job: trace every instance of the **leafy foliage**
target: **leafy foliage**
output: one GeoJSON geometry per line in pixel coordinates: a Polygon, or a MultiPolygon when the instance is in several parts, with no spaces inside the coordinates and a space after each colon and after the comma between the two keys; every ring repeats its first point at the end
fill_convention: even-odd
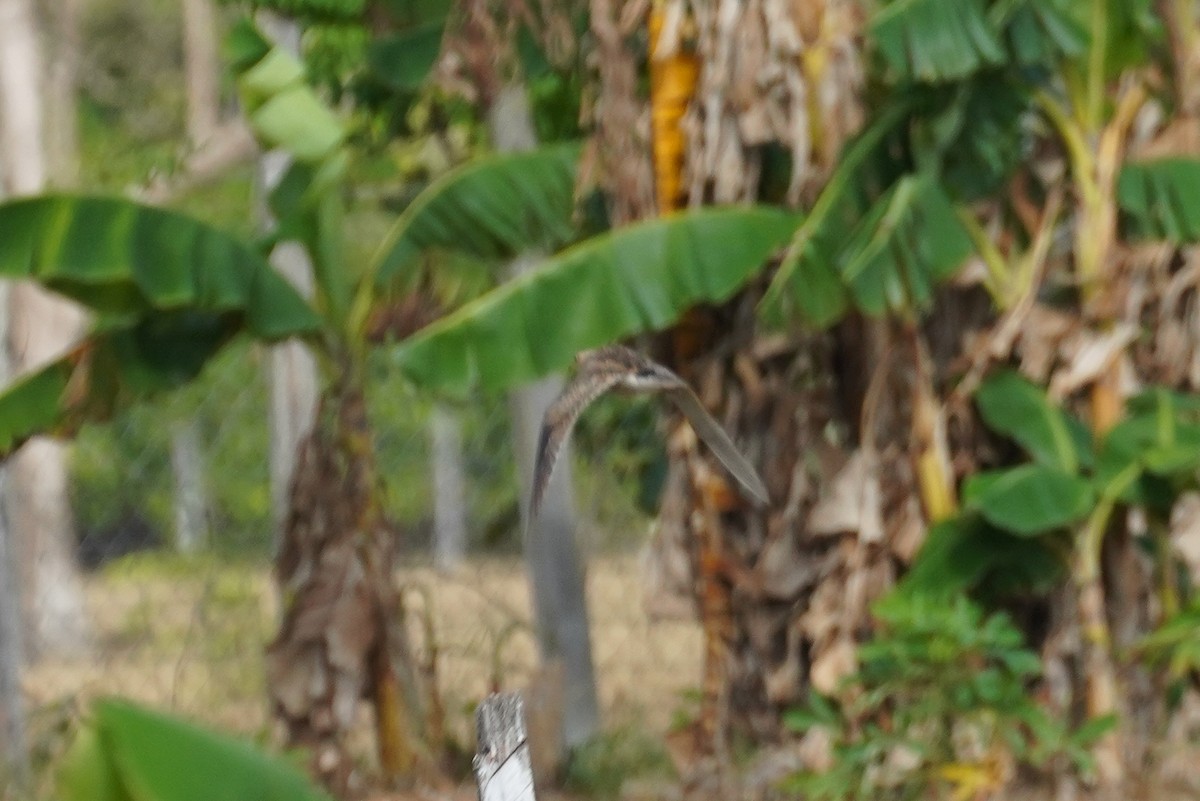
{"type": "Polygon", "coordinates": [[[432,248],[459,251],[483,259],[494,259],[513,255],[529,248],[560,246],[573,236],[574,185],[579,152],[577,143],[547,146],[527,153],[500,154],[476,160],[450,171],[425,189],[405,210],[382,245],[374,271],[376,286],[393,284],[410,289],[415,282],[421,253],[432,248]]]}
{"type": "Polygon", "coordinates": [[[1063,542],[1102,502],[1136,504],[1159,519],[1168,516],[1179,494],[1196,484],[1200,461],[1200,407],[1195,400],[1155,387],[1130,400],[1126,417],[1094,445],[1080,422],[1050,401],[1042,390],[1011,371],[1001,371],[985,381],[975,396],[983,420],[995,431],[1016,440],[1033,458],[1031,462],[980,473],[969,478],[962,487],[963,513],[933,528],[911,571],[900,584],[906,593],[941,596],[957,590],[989,589],[1028,590],[1044,586],[1063,570],[1068,545],[1063,542]]]}
{"type": "Polygon", "coordinates": [[[1018,2],[995,3],[989,13],[1003,27],[1008,48],[1018,66],[1032,66],[1052,63],[1060,57],[1078,57],[1084,53],[1088,43],[1087,29],[1072,15],[1071,0],[1019,0],[1018,2]]]}
{"type": "Polygon", "coordinates": [[[21,378],[0,397],[0,453],[7,453],[30,436],[43,431],[70,434],[86,421],[108,419],[120,403],[179,386],[196,376],[205,364],[232,336],[243,330],[266,340],[316,332],[321,322],[311,308],[252,248],[193,219],[121,199],[51,196],[0,204],[0,275],[36,278],[46,286],[82,303],[101,315],[94,331],[72,351],[34,373],[21,378]]]}
{"type": "Polygon", "coordinates": [[[367,51],[367,65],[377,78],[393,89],[411,92],[418,90],[424,83],[440,51],[445,27],[445,18],[427,21],[405,30],[389,34],[370,42],[367,51]]]}
{"type": "Polygon", "coordinates": [[[1036,464],[1026,464],[1014,468],[977,474],[967,481],[963,493],[968,509],[976,510],[991,524],[1018,535],[1037,535],[1081,520],[1091,509],[1095,499],[1091,484],[1087,480],[1054,467],[1036,464]]]}
{"type": "Polygon", "coordinates": [[[1015,440],[1040,463],[1060,468],[1065,472],[1074,473],[1087,458],[1087,432],[1077,421],[1073,421],[1061,408],[1049,401],[1043,390],[1012,371],[1002,371],[991,376],[976,392],[976,403],[983,419],[991,429],[1015,440]]]}
{"type": "Polygon", "coordinates": [[[1065,574],[1067,562],[1061,536],[1052,534],[1031,538],[1018,535],[991,524],[979,514],[962,514],[932,526],[916,560],[897,587],[897,593],[944,599],[963,592],[970,592],[981,598],[1009,598],[1018,593],[1040,593],[1048,589],[1065,574]]]}
{"type": "Polygon", "coordinates": [[[1127,227],[1134,236],[1180,243],[1200,241],[1200,198],[1194,190],[1200,180],[1200,160],[1181,158],[1165,158],[1152,161],[1127,163],[1122,169],[1117,187],[1119,203],[1124,214],[1127,227]]]}
{"type": "Polygon", "coordinates": [[[1143,638],[1136,646],[1136,652],[1151,664],[1165,666],[1170,676],[1177,684],[1172,690],[1175,695],[1181,694],[1183,688],[1181,684],[1193,675],[1200,672],[1200,597],[1165,621],[1155,630],[1143,638]]]}
{"type": "Polygon", "coordinates": [[[934,181],[922,176],[909,176],[900,180],[873,207],[849,238],[841,263],[842,278],[850,287],[858,307],[869,315],[881,315],[886,311],[905,313],[926,308],[931,303],[934,284],[951,276],[971,252],[971,242],[956,215],[948,197],[934,181]]]}
{"type": "Polygon", "coordinates": [[[1039,767],[1060,754],[1086,768],[1090,762],[1085,746],[1111,722],[1072,733],[1040,708],[1025,692],[1026,683],[1041,672],[1038,657],[1023,646],[1021,633],[1004,614],[988,614],[961,596],[946,600],[894,594],[877,603],[873,611],[879,628],[874,638],[859,648],[860,669],[846,681],[843,704],[814,695],[806,707],[786,714],[784,723],[798,732],[821,726],[833,739],[833,765],[827,772],[801,774],[790,779],[789,788],[815,800],[929,798],[951,789],[956,797],[968,798],[997,789],[1004,782],[1003,767],[1009,759],[1039,767]]]}
{"type": "Polygon", "coordinates": [[[997,65],[1004,60],[1005,54],[995,31],[988,21],[981,0],[897,0],[883,7],[870,21],[870,35],[893,74],[901,80],[933,81],[960,78],[987,66],[997,65]]]}
{"type": "Polygon", "coordinates": [[[186,722],[118,700],[107,700],[96,703],[91,723],[83,728],[67,755],[61,772],[60,793],[66,801],[198,801],[216,798],[235,798],[247,801],[290,798],[299,801],[321,801],[329,797],[312,786],[300,770],[290,764],[264,754],[238,740],[202,729],[186,722]]]}
{"type": "Polygon", "coordinates": [[[183,215],[121,199],[97,197],[44,196],[0,204],[0,275],[16,278],[32,278],[113,320],[132,321],[150,312],[182,311],[237,315],[252,334],[270,339],[315,331],[320,320],[303,299],[252,248],[234,238],[183,215]]]}
{"type": "Polygon", "coordinates": [[[637,332],[664,328],[696,302],[724,300],[737,290],[791,234],[797,220],[791,215],[771,208],[705,209],[636,224],[595,237],[552,257],[533,270],[504,284],[426,328],[399,345],[395,361],[415,383],[427,389],[463,393],[477,381],[487,390],[498,390],[569,366],[577,353],[637,332]]]}
{"type": "Polygon", "coordinates": [[[366,0],[221,0],[226,4],[246,4],[249,8],[274,11],[288,17],[298,18],[310,21],[329,19],[350,19],[361,15],[366,5],[366,0]]]}

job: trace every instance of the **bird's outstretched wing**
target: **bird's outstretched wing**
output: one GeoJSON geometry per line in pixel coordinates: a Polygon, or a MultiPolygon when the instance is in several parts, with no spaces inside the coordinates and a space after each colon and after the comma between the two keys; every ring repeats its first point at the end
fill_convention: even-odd
{"type": "Polygon", "coordinates": [[[546,411],[538,442],[528,516],[530,522],[537,518],[546,488],[563,445],[580,415],[593,401],[612,388],[621,386],[636,392],[663,392],[670,398],[688,419],[696,433],[751,496],[762,504],[768,503],[768,495],[763,482],[750,462],[738,449],[724,429],[708,412],[684,380],[668,369],[623,346],[610,346],[579,355],[579,371],[546,411]]]}
{"type": "Polygon", "coordinates": [[[709,414],[693,391],[681,379],[678,387],[666,391],[667,395],[686,417],[701,440],[706,443],[724,466],[753,498],[765,506],[769,501],[768,494],[764,483],[753,466],[737,447],[722,426],[709,414]]]}
{"type": "Polygon", "coordinates": [[[559,395],[546,410],[538,441],[528,514],[529,521],[535,520],[562,447],[582,412],[595,400],[622,381],[624,374],[601,366],[596,369],[589,369],[587,362],[583,362],[579,373],[567,384],[559,395]]]}

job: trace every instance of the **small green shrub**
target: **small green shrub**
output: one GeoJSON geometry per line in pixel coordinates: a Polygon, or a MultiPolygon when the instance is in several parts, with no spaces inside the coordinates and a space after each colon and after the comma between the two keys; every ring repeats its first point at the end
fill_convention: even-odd
{"type": "Polygon", "coordinates": [[[624,781],[631,778],[670,777],[672,771],[669,758],[661,743],[644,731],[629,727],[623,727],[600,735],[574,750],[565,770],[564,787],[570,792],[589,797],[605,799],[616,798],[620,795],[624,781]]]}
{"type": "Polygon", "coordinates": [[[1021,633],[1004,613],[985,615],[979,607],[961,595],[949,602],[918,595],[892,594],[873,608],[880,632],[859,650],[860,670],[844,684],[840,702],[814,695],[807,706],[786,715],[787,726],[801,733],[820,726],[831,739],[830,769],[799,774],[789,780],[790,789],[801,792],[810,800],[970,798],[1005,784],[1017,763],[1039,767],[1054,759],[1068,759],[1079,769],[1090,770],[1086,745],[1111,724],[1110,720],[1072,732],[1041,709],[1028,694],[1028,683],[1040,673],[1039,657],[1023,646],[1021,633]]]}

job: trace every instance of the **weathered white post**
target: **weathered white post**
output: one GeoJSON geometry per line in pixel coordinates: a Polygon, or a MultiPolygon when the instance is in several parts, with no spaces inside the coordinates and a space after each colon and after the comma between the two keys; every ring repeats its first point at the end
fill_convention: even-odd
{"type": "Polygon", "coordinates": [[[473,762],[480,801],[536,801],[529,746],[527,741],[522,696],[518,693],[492,694],[482,702],[477,710],[478,750],[473,762]]]}

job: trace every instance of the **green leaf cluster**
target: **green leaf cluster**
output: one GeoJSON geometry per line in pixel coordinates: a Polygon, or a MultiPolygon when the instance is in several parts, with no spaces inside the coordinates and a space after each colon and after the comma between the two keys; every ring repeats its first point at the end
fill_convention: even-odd
{"type": "Polygon", "coordinates": [[[221,232],[183,215],[115,198],[48,196],[0,204],[0,276],[31,278],[92,308],[98,315],[92,334],[71,352],[19,380],[0,399],[0,452],[8,452],[33,434],[49,431],[68,435],[89,419],[107,419],[120,404],[179,386],[195,377],[208,359],[240,329],[267,340],[315,333],[321,322],[314,312],[254,249],[221,232]]]}
{"type": "Polygon", "coordinates": [[[666,327],[696,302],[724,300],[734,293],[788,237],[796,224],[794,216],[770,207],[707,209],[636,224],[594,237],[566,250],[436,322],[399,345],[395,352],[396,364],[416,383],[425,388],[461,394],[477,383],[487,390],[499,390],[568,366],[578,352],[636,333],[666,327]]]}
{"type": "MultiPolygon", "coordinates": [[[[893,0],[882,3],[868,21],[868,46],[873,58],[870,123],[848,146],[807,219],[794,236],[762,306],[767,319],[778,324],[795,315],[817,328],[834,324],[852,309],[873,316],[891,313],[911,318],[929,308],[936,285],[954,273],[974,250],[964,219],[972,202],[993,196],[1024,167],[1045,137],[1044,101],[1096,105],[1097,71],[1111,80],[1126,68],[1144,63],[1148,48],[1161,41],[1162,29],[1148,0],[1085,3],[1058,0],[893,0]]],[[[1200,210],[1191,191],[1200,163],[1193,159],[1168,159],[1127,165],[1120,177],[1118,197],[1127,229],[1136,235],[1192,242],[1200,231],[1200,210]]]]}
{"type": "Polygon", "coordinates": [[[1200,596],[1196,596],[1189,605],[1168,618],[1155,630],[1141,639],[1135,647],[1135,652],[1149,664],[1165,667],[1171,680],[1167,692],[1172,703],[1178,704],[1194,676],[1200,672],[1200,596]]]}
{"type": "Polygon", "coordinates": [[[1200,464],[1200,416],[1196,399],[1156,387],[1129,400],[1125,418],[1095,443],[1083,423],[1050,400],[1040,388],[1011,371],[1001,371],[983,383],[975,396],[982,419],[992,430],[1016,444],[1030,457],[1030,461],[973,475],[962,486],[962,514],[931,529],[927,542],[900,587],[913,594],[946,595],[972,588],[1005,595],[1017,590],[1046,589],[1065,569],[1073,540],[1084,522],[1118,504],[1140,505],[1156,520],[1165,521],[1178,495],[1195,484],[1200,464]]]}
{"type": "Polygon", "coordinates": [[[797,733],[821,727],[832,737],[833,761],[830,770],[797,774],[788,781],[788,788],[816,801],[905,800],[943,796],[971,780],[977,792],[994,788],[1000,777],[989,775],[991,761],[1002,755],[1036,768],[1061,755],[1085,770],[1091,766],[1087,745],[1111,724],[1111,720],[1073,732],[1046,712],[1026,692],[1026,684],[1041,673],[1040,659],[1024,646],[1021,633],[1003,613],[987,614],[960,594],[947,599],[893,594],[878,602],[872,612],[878,626],[874,637],[859,648],[859,670],[844,682],[843,703],[814,694],[806,705],[785,714],[784,723],[797,733]]]}

